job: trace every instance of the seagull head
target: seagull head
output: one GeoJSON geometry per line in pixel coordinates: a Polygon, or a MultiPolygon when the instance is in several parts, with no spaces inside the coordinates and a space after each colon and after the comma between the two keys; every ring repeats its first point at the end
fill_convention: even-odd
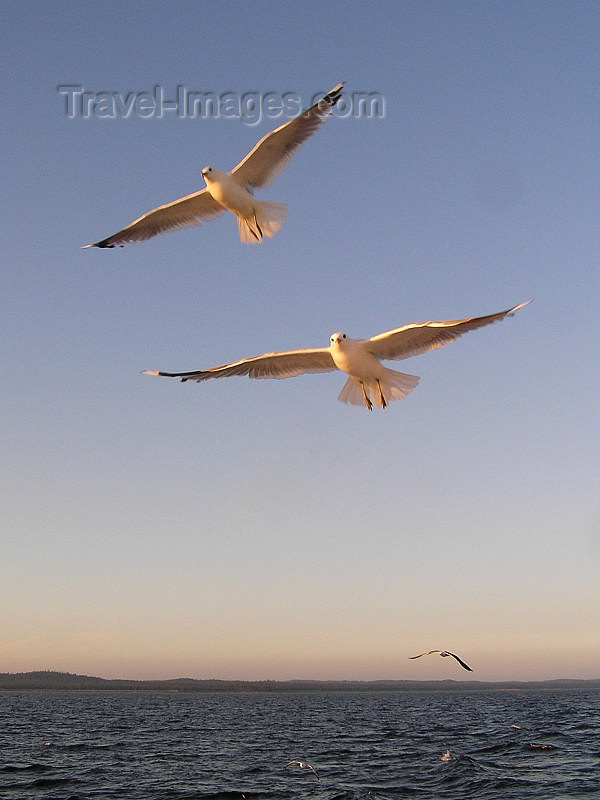
{"type": "Polygon", "coordinates": [[[214,179],[216,171],[212,166],[207,166],[202,169],[201,173],[204,179],[207,184],[214,179]]]}
{"type": "Polygon", "coordinates": [[[348,341],[348,338],[346,334],[342,332],[336,332],[331,335],[330,340],[331,346],[334,347],[343,348],[344,343],[348,341]]]}

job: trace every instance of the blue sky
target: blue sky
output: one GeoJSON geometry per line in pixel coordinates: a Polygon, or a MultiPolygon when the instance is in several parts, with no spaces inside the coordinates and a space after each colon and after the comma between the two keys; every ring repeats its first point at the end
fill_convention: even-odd
{"type": "Polygon", "coordinates": [[[286,678],[463,678],[452,659],[407,660],[424,649],[447,648],[462,654],[482,680],[598,677],[600,659],[598,449],[598,99],[600,11],[596,3],[379,3],[377,13],[363,3],[28,3],[3,5],[3,288],[0,298],[3,350],[2,558],[0,562],[0,671],[58,669],[109,677],[286,678]],[[202,188],[202,166],[231,169],[279,119],[253,124],[230,118],[68,116],[59,86],[76,85],[93,92],[176,94],[177,86],[203,93],[293,93],[306,102],[343,80],[346,92],[374,92],[385,99],[384,116],[332,116],[260,198],[290,203],[289,218],[275,238],[253,248],[241,244],[231,215],[120,250],[81,250],[155,207],[202,188]],[[275,350],[326,345],[333,330],[363,338],[411,322],[495,313],[530,298],[535,301],[512,318],[398,367],[422,378],[410,397],[372,413],[336,402],[345,378],[338,373],[275,381],[236,379],[189,384],[141,375],[142,369],[193,370],[275,350]]]}

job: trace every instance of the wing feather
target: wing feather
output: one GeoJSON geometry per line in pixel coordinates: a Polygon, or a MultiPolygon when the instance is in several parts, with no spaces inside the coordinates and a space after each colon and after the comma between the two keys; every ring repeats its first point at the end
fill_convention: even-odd
{"type": "Polygon", "coordinates": [[[260,188],[268,186],[281,172],[303,143],[318,129],[340,97],[344,83],[340,83],[320,100],[306,111],[264,136],[241,162],[230,173],[241,185],[260,188]]]}
{"type": "Polygon", "coordinates": [[[145,214],[115,234],[101,241],[83,246],[87,248],[91,247],[110,248],[128,243],[146,240],[160,233],[164,233],[188,227],[201,225],[203,220],[211,219],[223,213],[225,209],[211,196],[206,188],[200,191],[159,207],[145,214]]]}
{"type": "Polygon", "coordinates": [[[454,341],[466,332],[497,322],[512,314],[532,301],[527,301],[505,311],[481,317],[447,321],[434,321],[411,324],[378,335],[364,342],[366,349],[372,354],[379,358],[400,360],[439,348],[454,341]]]}
{"type": "Polygon", "coordinates": [[[234,376],[248,376],[252,378],[271,378],[282,379],[309,373],[329,372],[337,369],[333,361],[329,348],[316,348],[274,353],[270,353],[220,366],[192,372],[177,373],[146,371],[148,374],[179,378],[183,381],[191,380],[199,382],[212,378],[218,378],[234,376]]]}
{"type": "Polygon", "coordinates": [[[469,671],[473,671],[471,667],[469,666],[457,655],[448,651],[449,655],[453,657],[465,670],[469,671]]]}
{"type": "Polygon", "coordinates": [[[414,656],[413,657],[409,657],[410,660],[412,660],[425,656],[435,653],[440,653],[440,650],[430,650],[414,656]]]}

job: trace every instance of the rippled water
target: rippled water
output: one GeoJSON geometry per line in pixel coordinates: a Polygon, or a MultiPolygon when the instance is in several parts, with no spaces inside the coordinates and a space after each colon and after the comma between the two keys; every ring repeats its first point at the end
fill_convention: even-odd
{"type": "Polygon", "coordinates": [[[160,800],[170,798],[317,798],[321,800],[352,800],[394,798],[506,800],[600,798],[600,690],[563,691],[403,692],[247,694],[89,693],[0,693],[0,796],[1,800],[47,799],[160,800]],[[309,770],[283,766],[292,759],[305,759],[317,768],[319,779],[309,770]]]}

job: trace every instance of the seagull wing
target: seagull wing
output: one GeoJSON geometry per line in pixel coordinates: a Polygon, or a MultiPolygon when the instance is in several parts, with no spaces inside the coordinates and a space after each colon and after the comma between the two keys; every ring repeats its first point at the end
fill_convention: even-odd
{"type": "Polygon", "coordinates": [[[234,376],[248,376],[252,378],[273,378],[280,379],[292,377],[308,373],[329,372],[337,369],[332,358],[329,348],[317,348],[266,354],[259,356],[242,360],[225,365],[192,372],[176,373],[146,371],[144,374],[148,374],[179,378],[183,381],[191,380],[199,382],[212,378],[218,378],[234,376]]]}
{"type": "Polygon", "coordinates": [[[260,140],[252,150],[230,173],[240,185],[260,188],[268,186],[281,172],[300,147],[320,126],[326,118],[330,110],[337,102],[344,84],[340,83],[308,110],[269,133],[260,140]]]}
{"type": "Polygon", "coordinates": [[[83,246],[87,248],[91,247],[110,248],[127,243],[142,241],[159,234],[202,224],[201,220],[213,218],[223,213],[225,209],[211,196],[206,188],[200,191],[159,207],[145,214],[117,233],[101,241],[83,246]]]}
{"type": "Polygon", "coordinates": [[[453,657],[465,670],[469,671],[473,671],[460,657],[453,653],[449,651],[447,651],[449,655],[453,657]]]}
{"type": "Polygon", "coordinates": [[[439,348],[455,340],[466,332],[485,326],[503,319],[532,301],[527,301],[505,311],[482,317],[448,321],[434,321],[411,324],[378,335],[362,342],[369,353],[379,358],[400,360],[439,348]]]}
{"type": "Polygon", "coordinates": [[[415,659],[435,653],[440,653],[440,650],[430,650],[412,657],[409,658],[412,659],[410,660],[415,659]]]}

